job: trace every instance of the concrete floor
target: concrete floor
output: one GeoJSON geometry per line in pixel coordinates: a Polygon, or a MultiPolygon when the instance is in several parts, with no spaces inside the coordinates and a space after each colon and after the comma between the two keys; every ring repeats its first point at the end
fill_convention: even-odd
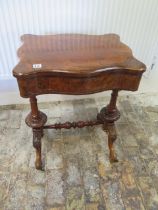
{"type": "MultiPolygon", "coordinates": [[[[108,158],[107,135],[102,131],[101,126],[90,128],[64,130],[46,130],[42,140],[43,146],[43,158],[45,162],[45,172],[37,171],[34,167],[34,150],[32,146],[32,136],[31,129],[26,126],[24,121],[25,117],[29,110],[28,105],[13,105],[0,107],[0,210],[98,210],[121,210],[125,209],[130,210],[158,210],[158,106],[146,106],[140,96],[124,96],[119,98],[118,105],[122,115],[120,119],[117,123],[118,138],[115,144],[119,162],[111,165],[108,158]]],[[[108,103],[109,97],[104,97],[100,98],[50,103],[41,103],[39,108],[49,116],[48,123],[89,119],[94,118],[101,107],[108,103]]]]}

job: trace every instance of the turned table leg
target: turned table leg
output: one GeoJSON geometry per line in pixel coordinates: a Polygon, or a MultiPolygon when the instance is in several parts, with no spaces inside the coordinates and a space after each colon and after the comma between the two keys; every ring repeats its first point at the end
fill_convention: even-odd
{"type": "Polygon", "coordinates": [[[116,105],[117,98],[118,94],[118,90],[113,90],[111,96],[110,102],[106,107],[102,108],[100,112],[97,117],[98,117],[98,119],[102,121],[103,125],[103,130],[107,132],[108,136],[109,155],[110,162],[116,162],[118,161],[115,153],[114,146],[113,144],[117,137],[115,126],[114,122],[119,119],[120,115],[120,113],[117,108],[116,105]]]}
{"type": "Polygon", "coordinates": [[[31,98],[30,96],[30,101],[31,111],[26,118],[26,120],[25,120],[27,125],[32,128],[33,132],[33,145],[36,150],[36,156],[35,165],[36,169],[42,170],[42,166],[41,149],[41,139],[43,136],[43,127],[47,120],[47,116],[43,113],[38,110],[38,108],[36,96],[32,96],[31,98]]]}

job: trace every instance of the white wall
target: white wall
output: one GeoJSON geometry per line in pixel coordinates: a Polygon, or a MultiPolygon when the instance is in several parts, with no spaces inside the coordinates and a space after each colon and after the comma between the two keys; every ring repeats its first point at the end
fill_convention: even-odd
{"type": "MultiPolygon", "coordinates": [[[[40,34],[71,33],[83,33],[94,34],[115,33],[119,34],[123,42],[127,43],[133,50],[135,56],[146,64],[148,68],[148,72],[144,75],[139,91],[142,92],[153,92],[158,90],[158,82],[157,84],[158,72],[157,62],[158,54],[158,0],[80,0],[0,0],[0,104],[24,102],[25,100],[20,99],[15,79],[12,76],[12,70],[18,61],[16,54],[16,50],[20,45],[20,36],[25,33],[40,34]],[[155,63],[154,67],[150,72],[151,63],[155,63]]],[[[69,97],[67,96],[50,97],[55,100],[60,99],[66,99],[69,97]]]]}

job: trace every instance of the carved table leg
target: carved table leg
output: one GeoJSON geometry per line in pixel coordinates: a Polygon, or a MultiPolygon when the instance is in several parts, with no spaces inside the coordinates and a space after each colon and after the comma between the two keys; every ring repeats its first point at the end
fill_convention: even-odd
{"type": "Polygon", "coordinates": [[[31,96],[30,99],[31,111],[26,118],[25,123],[30,127],[32,127],[33,131],[33,145],[36,150],[36,158],[35,165],[36,169],[38,169],[42,170],[41,150],[41,139],[43,136],[43,127],[47,120],[47,116],[43,113],[38,110],[38,108],[36,96],[31,96]]]}
{"type": "Polygon", "coordinates": [[[107,132],[108,136],[109,155],[110,162],[116,162],[118,161],[115,154],[114,146],[113,144],[117,137],[116,131],[115,127],[114,122],[119,119],[120,115],[120,113],[117,108],[116,105],[117,98],[118,94],[118,90],[113,90],[111,95],[111,99],[109,105],[108,105],[102,109],[101,110],[97,117],[98,119],[102,121],[103,125],[103,130],[105,130],[107,132]]]}
{"type": "Polygon", "coordinates": [[[117,158],[115,153],[114,146],[113,144],[117,137],[116,131],[114,123],[108,123],[103,125],[103,129],[108,135],[108,140],[109,152],[109,156],[110,162],[118,162],[117,158]]]}
{"type": "Polygon", "coordinates": [[[34,127],[33,132],[33,145],[36,150],[36,156],[35,165],[36,169],[42,170],[42,166],[41,153],[41,142],[42,134],[43,130],[41,129],[35,129],[34,127]]]}

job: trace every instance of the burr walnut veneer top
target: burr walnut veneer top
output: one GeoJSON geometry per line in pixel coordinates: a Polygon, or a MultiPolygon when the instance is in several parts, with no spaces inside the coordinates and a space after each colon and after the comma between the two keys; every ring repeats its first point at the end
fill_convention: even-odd
{"type": "Polygon", "coordinates": [[[116,71],[120,71],[135,73],[142,73],[145,69],[145,65],[133,57],[132,51],[129,47],[124,44],[120,42],[119,36],[115,34],[99,35],[89,35],[73,34],[51,35],[32,35],[26,34],[21,37],[22,42],[23,40],[23,45],[19,48],[18,53],[20,60],[16,67],[14,68],[13,73],[15,77],[23,77],[36,74],[46,74],[48,73],[54,75],[64,74],[65,76],[82,77],[87,77],[97,75],[109,70],[116,71]]]}

